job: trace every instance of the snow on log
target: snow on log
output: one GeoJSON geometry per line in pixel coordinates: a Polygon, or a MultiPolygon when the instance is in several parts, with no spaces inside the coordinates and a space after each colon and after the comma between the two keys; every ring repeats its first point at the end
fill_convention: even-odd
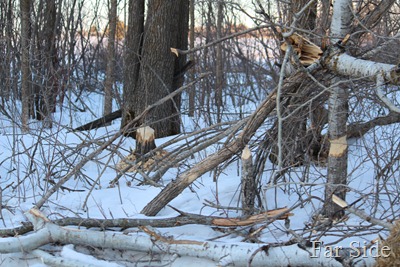
{"type": "MultiPolygon", "coordinates": [[[[12,237],[0,239],[0,253],[30,252],[45,244],[57,242],[64,244],[71,244],[103,248],[109,248],[126,251],[150,252],[164,254],[175,254],[183,256],[208,259],[213,261],[222,266],[232,265],[237,266],[247,266],[251,260],[251,266],[343,266],[332,257],[324,257],[324,247],[317,247],[304,249],[300,248],[296,245],[282,246],[271,246],[267,244],[261,244],[238,242],[232,242],[228,243],[224,242],[207,241],[185,240],[177,240],[170,237],[165,237],[157,233],[149,227],[141,227],[143,232],[137,231],[127,234],[106,231],[102,232],[89,230],[73,229],[58,226],[45,219],[38,210],[32,209],[26,213],[27,216],[35,226],[36,232],[25,236],[12,237]]],[[[360,263],[369,259],[361,258],[360,263]]]]}

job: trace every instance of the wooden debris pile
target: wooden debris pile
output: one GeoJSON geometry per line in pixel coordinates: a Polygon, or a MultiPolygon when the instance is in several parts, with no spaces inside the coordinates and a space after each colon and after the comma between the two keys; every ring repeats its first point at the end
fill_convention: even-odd
{"type": "Polygon", "coordinates": [[[119,162],[116,166],[118,170],[126,172],[134,172],[138,171],[138,168],[144,171],[148,171],[160,164],[163,164],[163,161],[168,154],[168,152],[164,150],[159,150],[155,152],[150,152],[156,148],[154,131],[150,126],[145,126],[136,130],[136,149],[133,151],[126,157],[119,162]]]}
{"type": "Polygon", "coordinates": [[[121,171],[130,172],[137,172],[138,168],[144,171],[148,171],[161,164],[163,164],[163,160],[168,154],[168,152],[164,150],[159,151],[155,152],[152,156],[141,159],[142,156],[137,154],[135,149],[135,151],[133,151],[126,157],[119,162],[117,163],[116,168],[121,171]],[[130,166],[129,168],[127,167],[130,166]]]}

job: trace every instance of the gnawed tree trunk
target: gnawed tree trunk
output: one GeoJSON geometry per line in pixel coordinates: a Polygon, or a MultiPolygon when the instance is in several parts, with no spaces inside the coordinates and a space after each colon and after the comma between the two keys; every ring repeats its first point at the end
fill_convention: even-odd
{"type": "MultiPolygon", "coordinates": [[[[347,169],[348,151],[346,130],[348,113],[348,88],[342,85],[334,85],[330,92],[329,101],[329,124],[328,132],[330,144],[328,163],[328,171],[327,184],[325,190],[325,200],[322,213],[326,216],[332,219],[341,218],[344,214],[343,209],[334,203],[331,198],[333,194],[344,200],[346,196],[347,174],[347,169]]],[[[331,42],[335,43],[344,38],[349,32],[352,19],[351,4],[351,0],[338,0],[334,2],[333,15],[331,27],[331,33],[334,37],[331,42]]],[[[342,78],[337,77],[332,80],[332,84],[338,84],[342,78]]]]}
{"type": "Polygon", "coordinates": [[[142,156],[146,154],[152,150],[156,148],[155,139],[154,129],[148,126],[143,126],[145,127],[140,127],[136,132],[136,145],[135,154],[138,156],[142,156]]]}
{"type": "MultiPolygon", "coordinates": [[[[280,108],[280,114],[281,118],[278,118],[278,127],[282,130],[275,129],[271,131],[272,142],[275,142],[271,150],[270,158],[272,162],[278,164],[280,169],[285,169],[303,164],[307,159],[307,154],[310,149],[310,145],[318,143],[321,134],[314,131],[312,135],[308,133],[307,124],[307,120],[315,111],[319,105],[323,105],[324,101],[313,100],[311,105],[304,105],[305,101],[313,99],[308,94],[309,90],[304,90],[304,86],[301,86],[293,96],[283,96],[280,108]],[[276,139],[280,139],[279,144],[276,139]],[[280,154],[283,157],[279,158],[280,154]]],[[[296,33],[293,33],[285,38],[285,42],[281,45],[281,49],[285,54],[289,47],[294,49],[295,56],[289,55],[291,59],[284,67],[289,76],[290,73],[299,62],[302,66],[309,66],[318,60],[321,56],[323,51],[316,45],[304,36],[296,33]]],[[[290,24],[295,27],[306,28],[310,30],[314,30],[316,23],[316,3],[307,6],[310,1],[292,1],[289,19],[290,24]]],[[[315,91],[319,91],[317,84],[309,83],[309,86],[315,86],[315,91]]]]}
{"type": "MultiPolygon", "coordinates": [[[[250,117],[248,122],[242,132],[238,135],[236,139],[229,143],[220,150],[206,158],[190,169],[180,175],[173,181],[169,184],[150,202],[146,206],[142,211],[145,215],[152,216],[156,215],[161,209],[173,199],[180,194],[183,190],[204,173],[209,171],[228,159],[243,148],[248,142],[269,114],[274,110],[276,103],[276,93],[274,90],[250,117]]],[[[313,75],[321,84],[332,79],[334,73],[337,75],[347,75],[359,78],[369,76],[373,78],[378,73],[385,80],[395,84],[399,83],[399,74],[397,66],[387,64],[371,62],[355,59],[336,49],[327,50],[322,60],[323,66],[329,71],[321,71],[313,75]]],[[[309,98],[316,97],[320,92],[308,84],[312,80],[308,74],[299,72],[287,78],[283,84],[281,97],[286,100],[296,96],[295,92],[298,92],[299,88],[303,88],[305,95],[309,94],[309,98]]],[[[342,129],[346,129],[346,125],[342,125],[342,129]]],[[[297,108],[292,112],[298,112],[297,108]]]]}
{"type": "Polygon", "coordinates": [[[247,144],[243,150],[241,159],[242,161],[242,166],[241,189],[241,193],[242,203],[243,215],[248,215],[253,213],[254,209],[255,196],[257,191],[255,178],[254,173],[254,169],[252,160],[253,160],[251,152],[247,144]]]}
{"type": "MultiPolygon", "coordinates": [[[[140,100],[135,98],[135,91],[138,91],[137,86],[139,75],[143,38],[144,32],[145,4],[145,0],[129,0],[129,17],[126,38],[124,69],[123,103],[123,111],[121,127],[122,128],[130,122],[135,116],[134,110],[136,102],[140,100]]],[[[134,137],[135,133],[127,130],[125,134],[134,137]]]]}

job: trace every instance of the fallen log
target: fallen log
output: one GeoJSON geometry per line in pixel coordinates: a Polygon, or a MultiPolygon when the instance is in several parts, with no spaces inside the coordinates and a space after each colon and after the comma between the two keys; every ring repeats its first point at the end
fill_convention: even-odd
{"type": "MultiPolygon", "coordinates": [[[[181,215],[174,217],[156,219],[158,218],[148,218],[134,219],[129,218],[111,219],[97,219],[69,217],[51,221],[51,223],[61,226],[76,226],[90,228],[99,228],[103,229],[112,228],[121,228],[122,230],[135,227],[146,225],[157,228],[161,228],[178,226],[192,224],[197,224],[224,227],[234,227],[251,225],[264,222],[267,220],[284,220],[293,215],[287,207],[272,210],[248,217],[238,218],[227,218],[215,216],[207,216],[189,213],[180,212],[181,215]]],[[[10,229],[0,229],[0,236],[3,237],[21,235],[31,232],[33,229],[33,223],[25,222],[23,226],[10,229]]]]}
{"type": "MultiPolygon", "coordinates": [[[[322,252],[314,257],[310,257],[312,248],[300,248],[292,242],[287,242],[291,245],[279,244],[261,244],[238,242],[220,242],[197,240],[183,240],[168,236],[167,237],[157,232],[146,226],[139,227],[143,231],[136,231],[128,233],[117,233],[114,231],[105,231],[103,232],[80,229],[70,229],[66,227],[61,227],[52,223],[37,209],[32,209],[25,213],[34,226],[35,232],[29,235],[4,238],[0,239],[0,253],[18,253],[22,251],[27,254],[46,244],[54,243],[80,245],[95,248],[105,249],[110,248],[116,250],[127,251],[150,252],[153,254],[167,254],[171,255],[175,254],[188,257],[208,259],[222,266],[232,265],[239,266],[267,266],[280,266],[284,265],[297,266],[342,266],[335,258],[324,257],[322,252]]],[[[51,258],[49,254],[48,257],[42,257],[43,260],[51,258]]]]}
{"type": "Polygon", "coordinates": [[[73,130],[74,131],[85,131],[100,128],[116,119],[121,118],[122,114],[122,109],[120,109],[118,110],[113,112],[100,118],[86,124],[78,127],[73,130]]]}

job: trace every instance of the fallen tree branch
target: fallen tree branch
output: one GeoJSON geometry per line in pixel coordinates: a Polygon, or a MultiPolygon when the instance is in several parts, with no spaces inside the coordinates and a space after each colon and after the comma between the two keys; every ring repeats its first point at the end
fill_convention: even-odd
{"type": "MultiPolygon", "coordinates": [[[[270,220],[284,220],[293,215],[288,208],[279,208],[248,217],[238,218],[227,218],[215,216],[207,216],[189,213],[180,212],[181,215],[169,218],[148,218],[150,219],[143,218],[137,219],[131,218],[109,219],[88,219],[73,217],[64,218],[51,221],[51,223],[61,226],[76,226],[90,228],[99,228],[103,229],[112,228],[120,228],[123,230],[129,228],[137,227],[145,225],[158,228],[179,226],[183,225],[194,224],[208,225],[212,226],[227,227],[245,226],[263,222],[270,220]]],[[[24,223],[24,226],[11,229],[4,229],[0,230],[0,237],[10,236],[21,235],[29,232],[33,230],[33,223],[24,223]]]]}
{"type": "Polygon", "coordinates": [[[83,262],[78,259],[67,259],[62,257],[56,256],[54,256],[42,250],[37,249],[33,251],[32,252],[33,255],[39,257],[43,262],[44,263],[51,266],[64,267],[95,267],[98,265],[83,262]]]}
{"type": "Polygon", "coordinates": [[[375,225],[378,225],[383,227],[389,230],[392,230],[394,226],[393,224],[372,217],[363,211],[348,205],[346,201],[343,200],[337,196],[333,194],[332,197],[332,201],[336,204],[345,209],[351,213],[354,214],[362,219],[375,225]]]}
{"type": "Polygon", "coordinates": [[[347,134],[348,138],[357,138],[361,137],[365,134],[370,130],[377,126],[382,126],[389,125],[395,123],[399,123],[400,121],[400,114],[395,112],[391,112],[387,115],[382,117],[377,117],[369,121],[361,123],[353,123],[348,125],[347,130],[347,134]]]}
{"type": "Polygon", "coordinates": [[[156,107],[167,101],[171,99],[203,78],[210,74],[210,72],[199,74],[199,78],[179,88],[168,95],[160,99],[151,105],[147,106],[144,111],[132,120],[109,139],[105,142],[97,149],[84,158],[69,172],[62,178],[51,188],[47,191],[43,197],[36,203],[35,207],[41,208],[48,199],[65,183],[73,176],[89,161],[101,153],[116,140],[120,137],[133,125],[140,120],[156,107]]]}
{"type": "Polygon", "coordinates": [[[122,109],[118,109],[120,110],[115,111],[100,118],[90,122],[86,124],[73,129],[73,131],[83,131],[90,130],[102,127],[108,123],[112,121],[121,117],[122,115],[122,109]]]}
{"type": "Polygon", "coordinates": [[[329,258],[322,255],[312,258],[307,250],[300,249],[297,245],[286,246],[284,250],[282,247],[271,247],[267,244],[259,244],[238,242],[234,243],[217,242],[209,241],[178,240],[164,237],[145,227],[145,233],[141,232],[137,232],[126,234],[107,231],[103,232],[84,230],[70,229],[53,224],[36,209],[32,209],[26,213],[27,217],[33,224],[36,232],[31,235],[6,238],[0,239],[0,253],[30,252],[46,244],[57,242],[63,244],[70,244],[104,248],[109,248],[126,251],[148,252],[166,254],[177,254],[181,256],[195,257],[208,259],[224,266],[231,264],[238,266],[247,266],[251,259],[251,266],[265,266],[267,262],[269,266],[280,266],[284,265],[299,266],[342,266],[333,258],[329,258]]]}
{"type": "MultiPolygon", "coordinates": [[[[236,154],[240,152],[249,141],[267,117],[274,109],[276,105],[276,90],[274,90],[252,114],[244,127],[243,131],[237,136],[237,138],[227,144],[221,149],[203,160],[179,176],[165,187],[156,197],[145,206],[141,212],[142,213],[148,216],[154,216],[173,199],[176,197],[187,187],[203,174],[213,169],[236,154]]],[[[306,73],[302,72],[298,72],[286,79],[282,89],[282,94],[289,94],[297,90],[300,84],[308,77],[306,73]]]]}
{"type": "Polygon", "coordinates": [[[270,23],[265,25],[262,25],[251,28],[248,29],[243,31],[237,32],[219,39],[202,46],[192,48],[192,49],[187,50],[183,50],[175,48],[170,48],[172,53],[174,53],[176,56],[190,54],[206,48],[210,47],[227,40],[255,31],[271,27],[270,23]]]}

